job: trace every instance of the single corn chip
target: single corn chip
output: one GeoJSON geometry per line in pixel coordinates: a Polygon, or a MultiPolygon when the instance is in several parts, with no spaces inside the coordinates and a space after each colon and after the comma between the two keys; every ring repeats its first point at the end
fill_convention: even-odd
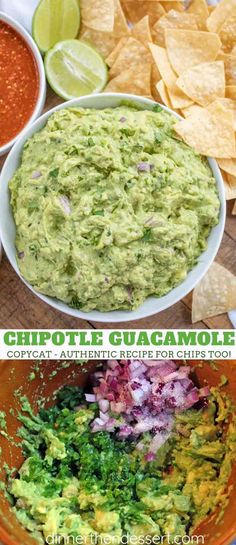
{"type": "Polygon", "coordinates": [[[204,108],[192,114],[187,118],[177,123],[174,128],[177,133],[189,146],[193,148],[199,153],[206,156],[222,158],[230,158],[235,156],[235,138],[233,112],[226,109],[216,101],[211,104],[211,109],[207,108],[204,108]]]}
{"type": "Polygon", "coordinates": [[[167,29],[165,32],[165,39],[168,57],[175,72],[180,75],[188,69],[198,64],[206,62],[211,62],[215,60],[219,52],[221,45],[218,35],[210,32],[173,29],[167,29]]]}
{"type": "Polygon", "coordinates": [[[186,70],[178,79],[176,83],[182,92],[195,102],[203,106],[205,106],[216,99],[218,97],[225,98],[225,78],[224,65],[223,61],[215,61],[213,62],[200,64],[186,70]]]}
{"type": "Polygon", "coordinates": [[[193,291],[192,308],[192,323],[225,313],[236,308],[236,277],[227,269],[216,262],[214,262],[206,274],[193,291]]]}

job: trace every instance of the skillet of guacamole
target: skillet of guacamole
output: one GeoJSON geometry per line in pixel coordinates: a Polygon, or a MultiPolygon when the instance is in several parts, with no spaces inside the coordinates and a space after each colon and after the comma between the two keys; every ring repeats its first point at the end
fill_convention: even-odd
{"type": "Polygon", "coordinates": [[[207,161],[178,139],[173,129],[175,118],[157,106],[155,111],[141,111],[131,105],[124,105],[117,108],[100,110],[69,108],[55,112],[49,119],[45,127],[27,141],[24,147],[21,164],[10,183],[11,200],[16,226],[16,243],[19,269],[22,275],[38,292],[54,297],[76,308],[86,311],[92,310],[107,311],[118,309],[134,310],[150,295],[163,296],[184,280],[187,274],[196,264],[200,255],[204,251],[211,228],[217,224],[219,213],[219,200],[214,179],[207,161]]]}
{"type": "MultiPolygon", "coordinates": [[[[140,449],[140,440],[133,437],[121,441],[115,432],[108,431],[92,431],[91,422],[100,415],[98,403],[88,403],[81,388],[67,386],[58,392],[57,404],[49,409],[42,409],[35,415],[25,397],[22,401],[24,409],[19,418],[23,425],[19,432],[26,459],[19,471],[18,475],[9,482],[8,490],[14,502],[13,510],[21,523],[40,543],[51,543],[52,536],[57,536],[61,545],[81,536],[79,543],[97,544],[104,543],[132,543],[131,536],[145,540],[140,543],[150,543],[159,536],[168,536],[168,543],[176,543],[176,535],[181,543],[181,536],[191,535],[195,527],[218,507],[223,507],[228,500],[227,484],[235,458],[236,424],[233,407],[226,395],[216,388],[212,388],[210,396],[199,405],[175,414],[174,426],[171,435],[158,450],[154,459],[148,460],[145,453],[150,443],[150,433],[145,431],[141,440],[144,447],[140,449]]],[[[115,414],[118,425],[120,416],[115,414]]]]}

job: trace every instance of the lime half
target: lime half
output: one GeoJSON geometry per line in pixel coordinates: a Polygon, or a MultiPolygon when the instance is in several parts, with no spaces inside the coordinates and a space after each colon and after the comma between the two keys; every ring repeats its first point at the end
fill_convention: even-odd
{"type": "Polygon", "coordinates": [[[103,59],[97,51],[91,46],[85,42],[77,40],[66,40],[56,44],[52,49],[48,51],[45,57],[45,68],[48,81],[53,90],[60,96],[67,100],[89,94],[100,92],[106,84],[107,80],[107,67],[103,59]]]}
{"type": "Polygon", "coordinates": [[[32,31],[33,37],[37,44],[40,50],[44,53],[54,46],[58,42],[62,40],[74,38],[78,35],[80,24],[80,13],[78,0],[41,0],[34,14],[32,26],[32,31]]]}

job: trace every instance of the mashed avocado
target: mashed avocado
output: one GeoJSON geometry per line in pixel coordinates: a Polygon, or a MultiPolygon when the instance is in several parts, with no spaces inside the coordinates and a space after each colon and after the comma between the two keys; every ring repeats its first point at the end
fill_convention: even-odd
{"type": "Polygon", "coordinates": [[[96,110],[86,109],[63,109],[53,114],[43,129],[27,141],[24,148],[21,164],[10,184],[11,199],[17,231],[16,240],[19,268],[24,278],[39,292],[56,298],[85,311],[96,309],[102,311],[137,308],[149,295],[162,296],[184,280],[188,272],[197,262],[199,256],[206,247],[210,229],[218,223],[219,203],[215,182],[207,161],[178,139],[172,128],[176,119],[158,107],[158,111],[141,111],[125,105],[115,109],[96,110]]]}
{"type": "MultiPolygon", "coordinates": [[[[219,506],[223,506],[228,494],[227,485],[235,455],[236,425],[233,410],[225,396],[213,388],[207,406],[190,409],[176,416],[174,429],[170,439],[158,450],[155,461],[147,462],[144,454],[136,440],[119,440],[114,433],[104,432],[92,433],[90,423],[99,412],[97,404],[87,406],[82,392],[77,388],[68,387],[60,391],[57,405],[48,409],[41,409],[37,417],[30,409],[29,417],[19,416],[24,426],[20,432],[26,457],[17,477],[9,484],[9,490],[15,501],[14,511],[22,525],[29,530],[40,543],[51,543],[54,535],[62,545],[79,536],[84,539],[83,543],[128,543],[131,539],[168,535],[169,543],[174,542],[175,536],[188,536],[196,525],[219,506]]],[[[146,433],[142,443],[149,442],[149,434],[146,433]]]]}

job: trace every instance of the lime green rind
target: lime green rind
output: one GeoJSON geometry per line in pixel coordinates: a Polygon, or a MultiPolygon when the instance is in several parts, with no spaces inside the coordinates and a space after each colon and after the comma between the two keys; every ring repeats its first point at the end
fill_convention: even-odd
{"type": "Polygon", "coordinates": [[[103,59],[93,46],[83,41],[75,40],[64,40],[56,45],[46,53],[44,62],[46,74],[48,82],[55,93],[65,100],[69,100],[87,94],[98,93],[102,91],[107,83],[108,75],[108,69],[103,59]],[[72,93],[73,85],[74,79],[74,90],[72,93]],[[67,71],[66,62],[69,67],[67,71]],[[71,79],[69,72],[71,68],[71,79]],[[86,65],[86,56],[88,60],[86,65]]]}
{"type": "MultiPolygon", "coordinates": [[[[55,14],[54,6],[55,0],[41,0],[34,13],[32,23],[32,35],[42,54],[44,54],[50,49],[56,45],[56,43],[65,39],[74,39],[79,34],[81,17],[80,19],[80,9],[78,0],[57,0],[57,10],[55,14]],[[57,26],[59,30],[57,35],[49,37],[48,43],[43,42],[42,36],[44,32],[46,36],[46,27],[51,25],[53,29],[52,34],[55,32],[55,23],[56,13],[58,16],[59,8],[59,2],[62,8],[62,13],[67,11],[67,17],[69,8],[73,14],[71,18],[71,25],[67,24],[63,33],[63,18],[57,20],[57,26]],[[50,18],[50,13],[54,16],[50,18]]],[[[50,30],[48,34],[50,36],[50,30]]]]}

